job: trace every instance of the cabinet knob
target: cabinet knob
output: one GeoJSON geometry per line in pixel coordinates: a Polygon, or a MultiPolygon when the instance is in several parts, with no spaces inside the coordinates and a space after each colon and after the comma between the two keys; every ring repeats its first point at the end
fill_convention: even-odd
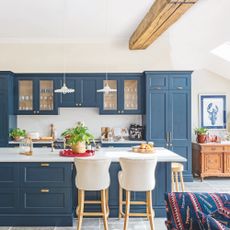
{"type": "Polygon", "coordinates": [[[78,105],[81,106],[81,104],[78,105]]]}
{"type": "Polygon", "coordinates": [[[174,146],[172,145],[174,144],[170,143],[170,147],[174,146]]]}
{"type": "Polygon", "coordinates": [[[170,146],[168,145],[170,144],[166,143],[166,147],[170,146]]]}
{"type": "Polygon", "coordinates": [[[124,113],[123,109],[121,112],[122,113],[124,113]]]}
{"type": "Polygon", "coordinates": [[[75,105],[78,106],[78,104],[75,105]]]}
{"type": "Polygon", "coordinates": [[[43,193],[48,193],[49,191],[49,189],[41,189],[40,191],[43,193]]]}
{"type": "Polygon", "coordinates": [[[118,113],[121,113],[119,110],[118,113]]]}
{"type": "Polygon", "coordinates": [[[36,112],[37,111],[33,111],[34,115],[36,112]]]}
{"type": "Polygon", "coordinates": [[[39,111],[37,111],[37,114],[39,114],[39,111]]]}

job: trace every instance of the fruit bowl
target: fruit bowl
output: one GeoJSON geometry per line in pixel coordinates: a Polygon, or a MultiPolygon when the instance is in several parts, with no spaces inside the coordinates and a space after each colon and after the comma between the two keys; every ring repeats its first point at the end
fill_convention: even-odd
{"type": "Polygon", "coordinates": [[[141,144],[140,146],[136,146],[132,147],[132,151],[138,153],[154,153],[154,147],[152,145],[148,144],[141,144]]]}

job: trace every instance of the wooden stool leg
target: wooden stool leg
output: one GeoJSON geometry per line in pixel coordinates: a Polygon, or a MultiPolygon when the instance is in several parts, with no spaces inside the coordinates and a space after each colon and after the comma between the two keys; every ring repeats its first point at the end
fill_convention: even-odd
{"type": "Polygon", "coordinates": [[[123,188],[122,190],[121,186],[119,186],[119,217],[118,215],[119,219],[122,217],[123,206],[122,201],[123,203],[123,188]]]}
{"type": "Polygon", "coordinates": [[[106,192],[107,191],[103,190],[101,192],[101,204],[103,216],[104,228],[104,230],[108,230],[107,214],[106,199],[106,192]]]}
{"type": "Polygon", "coordinates": [[[146,192],[146,211],[148,221],[149,219],[149,204],[148,206],[149,202],[149,197],[146,192]]]}
{"type": "Polygon", "coordinates": [[[182,192],[184,192],[185,191],[184,186],[183,176],[182,172],[178,173],[180,174],[180,179],[182,192]]]}
{"type": "Polygon", "coordinates": [[[125,217],[124,226],[124,230],[127,230],[128,225],[128,221],[130,208],[130,191],[126,191],[126,206],[125,217]]]}
{"type": "Polygon", "coordinates": [[[78,190],[79,194],[79,199],[80,201],[78,211],[78,221],[77,230],[81,230],[82,222],[83,218],[84,206],[84,190],[78,190]]]}
{"type": "Polygon", "coordinates": [[[179,187],[178,178],[178,174],[179,173],[175,172],[175,176],[176,186],[176,192],[179,192],[179,187]]]}
{"type": "Polygon", "coordinates": [[[109,216],[109,212],[110,214],[109,207],[109,193],[108,195],[109,192],[107,188],[105,193],[106,195],[106,205],[107,219],[109,216]]]}
{"type": "Polygon", "coordinates": [[[148,199],[147,197],[148,204],[147,202],[148,209],[148,213],[150,224],[151,230],[154,230],[154,221],[153,219],[154,217],[152,205],[152,192],[150,191],[147,192],[147,195],[148,199]]]}
{"type": "Polygon", "coordinates": [[[172,183],[172,192],[176,191],[175,190],[175,185],[174,176],[174,172],[172,172],[171,175],[172,179],[171,177],[172,183]]]}

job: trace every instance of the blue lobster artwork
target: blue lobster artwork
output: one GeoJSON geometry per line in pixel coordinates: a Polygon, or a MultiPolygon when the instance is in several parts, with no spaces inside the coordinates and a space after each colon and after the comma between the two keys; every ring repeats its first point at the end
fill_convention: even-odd
{"type": "Polygon", "coordinates": [[[210,119],[212,125],[215,125],[217,118],[218,110],[219,110],[218,106],[213,104],[214,103],[210,103],[207,107],[207,111],[209,115],[209,119],[210,119]]]}

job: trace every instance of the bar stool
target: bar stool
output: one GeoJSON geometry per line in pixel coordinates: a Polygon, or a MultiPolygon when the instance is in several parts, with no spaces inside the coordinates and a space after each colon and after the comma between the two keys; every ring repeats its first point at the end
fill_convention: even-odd
{"type": "Polygon", "coordinates": [[[148,218],[150,223],[151,230],[155,229],[154,228],[154,222],[153,220],[154,216],[154,212],[152,206],[152,191],[155,186],[155,170],[157,162],[156,157],[152,158],[138,158],[133,159],[129,158],[120,158],[120,162],[122,170],[118,173],[119,185],[120,185],[119,190],[119,218],[125,216],[124,226],[124,230],[126,230],[128,225],[128,218],[131,216],[144,216],[148,218]],[[130,201],[130,194],[132,191],[139,192],[146,192],[146,201],[130,201]],[[146,213],[130,213],[130,205],[142,205],[146,205],[146,213]],[[123,189],[126,190],[126,202],[123,201],[123,189]],[[125,215],[123,212],[123,207],[124,203],[126,206],[125,215]]]}
{"type": "Polygon", "coordinates": [[[78,206],[76,210],[77,216],[78,214],[78,219],[77,230],[80,230],[82,225],[83,216],[102,216],[104,223],[104,230],[108,230],[108,224],[107,219],[109,215],[108,200],[108,188],[110,184],[110,178],[109,169],[111,161],[107,159],[85,159],[75,158],[74,161],[77,173],[76,174],[76,186],[78,189],[78,206]],[[85,191],[101,191],[101,201],[89,201],[85,200],[85,191]],[[84,204],[100,204],[101,206],[102,212],[84,212],[84,204]]]}
{"type": "Polygon", "coordinates": [[[184,168],[183,164],[179,163],[172,163],[172,191],[179,192],[179,188],[178,177],[180,178],[181,188],[181,189],[183,193],[185,189],[184,189],[183,172],[184,168]],[[176,190],[175,188],[176,186],[176,190]]]}

